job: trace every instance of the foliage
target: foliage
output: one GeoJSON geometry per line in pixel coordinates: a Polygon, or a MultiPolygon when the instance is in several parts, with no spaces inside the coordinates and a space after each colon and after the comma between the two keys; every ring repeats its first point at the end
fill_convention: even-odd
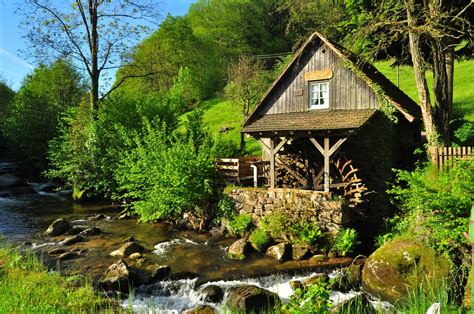
{"type": "Polygon", "coordinates": [[[4,131],[9,147],[19,160],[28,163],[28,167],[37,170],[46,169],[46,157],[48,146],[48,141],[58,135],[58,127],[60,116],[70,108],[79,104],[81,97],[85,94],[85,89],[81,82],[81,75],[65,61],[58,60],[50,66],[41,65],[33,74],[27,76],[19,91],[15,97],[14,102],[10,104],[4,126],[4,131]]]}
{"type": "Polygon", "coordinates": [[[462,119],[456,119],[451,122],[452,140],[455,145],[461,146],[470,147],[474,146],[474,121],[469,121],[462,119]]]}
{"type": "Polygon", "coordinates": [[[395,202],[400,208],[400,214],[389,221],[392,227],[391,235],[401,234],[414,235],[419,237],[436,250],[452,260],[465,257],[466,251],[466,241],[463,235],[467,225],[474,194],[474,161],[470,161],[458,161],[451,169],[440,172],[430,166],[419,168],[411,172],[400,170],[396,170],[397,181],[388,192],[393,196],[395,202]]]}
{"type": "Polygon", "coordinates": [[[119,93],[108,98],[99,109],[96,120],[92,119],[91,111],[86,101],[82,103],[80,107],[68,113],[63,120],[60,135],[50,144],[49,155],[51,167],[47,172],[48,177],[62,179],[68,186],[73,187],[79,191],[90,191],[108,197],[118,197],[117,192],[118,187],[114,174],[122,157],[124,150],[130,149],[120,136],[119,129],[123,132],[133,134],[142,128],[142,120],[153,118],[165,125],[168,131],[174,130],[177,125],[176,112],[174,108],[178,105],[166,99],[152,95],[140,97],[119,93]]]}
{"type": "Polygon", "coordinates": [[[318,280],[310,286],[303,289],[297,288],[294,293],[290,298],[289,303],[284,305],[282,308],[282,311],[296,314],[297,313],[329,313],[332,305],[330,301],[331,285],[329,282],[324,279],[320,279],[322,280],[318,280]]]}
{"type": "Polygon", "coordinates": [[[350,228],[344,229],[344,228],[339,230],[338,234],[336,236],[334,243],[334,250],[341,256],[346,256],[346,254],[351,253],[360,242],[357,239],[357,234],[356,230],[350,228]]]}
{"type": "Polygon", "coordinates": [[[125,81],[125,75],[107,91],[102,91],[100,87],[110,77],[106,73],[120,63],[125,64],[123,57],[150,28],[148,24],[156,22],[157,17],[156,4],[149,0],[120,2],[114,1],[90,1],[78,0],[69,5],[63,5],[46,0],[28,0],[17,10],[25,16],[23,25],[26,29],[25,37],[28,41],[30,46],[27,51],[39,61],[48,63],[53,59],[70,56],[72,60],[78,62],[88,75],[90,84],[89,88],[92,107],[92,114],[95,115],[99,100],[99,92],[104,92],[105,96],[125,81]]]}
{"type": "Polygon", "coordinates": [[[3,244],[0,248],[0,300],[0,312],[5,313],[14,312],[37,313],[57,313],[80,312],[121,312],[120,309],[114,308],[112,303],[95,292],[92,286],[88,281],[82,280],[77,284],[77,277],[62,277],[59,272],[49,271],[33,253],[22,252],[18,249],[3,244]]]}
{"type": "Polygon", "coordinates": [[[182,99],[188,107],[196,100],[206,99],[222,87],[224,73],[221,61],[216,51],[215,43],[195,35],[193,29],[187,16],[172,16],[168,15],[161,24],[159,29],[141,43],[131,55],[132,66],[120,68],[117,75],[117,82],[128,75],[137,76],[135,79],[126,81],[121,89],[137,94],[157,93],[163,95],[169,92],[171,96],[182,99]]]}
{"type": "Polygon", "coordinates": [[[270,238],[265,231],[260,228],[256,228],[258,229],[253,230],[249,237],[250,242],[258,251],[262,251],[269,244],[271,239],[270,238]]]}
{"type": "Polygon", "coordinates": [[[0,141],[2,138],[3,134],[3,130],[6,116],[7,116],[9,106],[12,102],[14,98],[15,94],[15,92],[4,82],[0,80],[0,118],[1,116],[0,123],[0,141]]]}
{"type": "Polygon", "coordinates": [[[219,219],[223,218],[229,220],[233,219],[236,215],[235,203],[233,199],[226,194],[224,192],[219,199],[218,205],[217,208],[218,209],[217,216],[216,218],[219,219]]]}
{"type": "Polygon", "coordinates": [[[228,228],[231,234],[235,236],[242,236],[249,231],[252,225],[252,217],[248,214],[240,214],[231,219],[228,223],[228,228]]]}
{"type": "Polygon", "coordinates": [[[261,223],[261,228],[270,234],[273,239],[282,238],[287,241],[294,243],[305,244],[312,246],[316,245],[323,237],[323,234],[318,225],[311,222],[301,221],[297,220],[294,214],[289,211],[280,210],[264,216],[261,223]]]}
{"type": "Polygon", "coordinates": [[[119,186],[125,197],[131,199],[133,209],[140,214],[142,221],[152,221],[167,218],[175,218],[187,211],[200,215],[204,215],[212,203],[211,199],[215,196],[214,181],[214,163],[208,147],[200,147],[196,149],[194,141],[182,141],[177,137],[170,136],[166,131],[166,126],[161,124],[157,121],[150,122],[145,120],[141,131],[133,135],[125,129],[120,130],[122,139],[130,148],[126,150],[115,174],[119,186]]]}

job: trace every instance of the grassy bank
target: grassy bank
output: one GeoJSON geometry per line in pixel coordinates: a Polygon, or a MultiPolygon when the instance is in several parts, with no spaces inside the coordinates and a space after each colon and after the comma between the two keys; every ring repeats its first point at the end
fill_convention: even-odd
{"type": "Polygon", "coordinates": [[[75,277],[63,277],[57,272],[49,272],[37,256],[30,253],[22,253],[17,249],[1,243],[0,252],[0,313],[46,313],[111,312],[116,312],[121,309],[114,308],[110,302],[94,291],[90,283],[75,277]]]}

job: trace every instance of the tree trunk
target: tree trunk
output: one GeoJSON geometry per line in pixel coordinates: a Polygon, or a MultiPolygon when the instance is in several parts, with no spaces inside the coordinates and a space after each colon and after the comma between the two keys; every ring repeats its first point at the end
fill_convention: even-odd
{"type": "Polygon", "coordinates": [[[99,44],[97,26],[97,22],[98,18],[97,13],[97,7],[98,5],[97,0],[89,0],[89,14],[90,18],[91,38],[90,51],[91,49],[91,89],[90,93],[91,99],[91,111],[94,118],[98,107],[99,95],[99,81],[100,75],[98,67],[98,54],[99,44]]]}
{"type": "Polygon", "coordinates": [[[434,118],[431,103],[429,89],[426,79],[426,71],[423,64],[423,58],[421,52],[421,47],[420,34],[416,31],[417,22],[413,14],[418,8],[413,0],[407,0],[405,3],[406,7],[409,31],[409,41],[410,51],[414,69],[417,87],[421,108],[423,121],[429,145],[436,146],[442,144],[442,140],[439,131],[438,127],[434,118]]]}
{"type": "Polygon", "coordinates": [[[446,144],[450,144],[450,134],[451,104],[449,97],[449,87],[446,58],[445,45],[438,39],[433,38],[430,40],[433,63],[433,72],[434,82],[433,82],[435,101],[435,118],[438,125],[444,141],[446,144]]]}

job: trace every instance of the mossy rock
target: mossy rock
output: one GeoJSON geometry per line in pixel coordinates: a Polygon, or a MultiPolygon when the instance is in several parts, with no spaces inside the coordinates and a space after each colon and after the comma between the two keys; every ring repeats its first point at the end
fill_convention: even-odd
{"type": "Polygon", "coordinates": [[[390,242],[384,245],[371,254],[365,263],[362,274],[362,285],[364,290],[386,301],[394,303],[404,298],[411,287],[415,287],[421,285],[424,280],[440,281],[446,278],[449,274],[449,265],[446,259],[438,255],[434,250],[419,242],[410,238],[401,238],[390,242]]]}

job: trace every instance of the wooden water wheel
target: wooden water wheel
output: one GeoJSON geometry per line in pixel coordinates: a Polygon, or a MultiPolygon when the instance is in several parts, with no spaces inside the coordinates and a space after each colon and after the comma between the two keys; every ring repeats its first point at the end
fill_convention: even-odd
{"type": "Polygon", "coordinates": [[[349,204],[349,207],[355,207],[365,201],[365,195],[368,190],[361,178],[358,175],[359,169],[354,167],[351,160],[347,158],[341,154],[337,154],[332,160],[332,163],[335,169],[338,171],[340,182],[339,184],[330,184],[335,186],[337,190],[340,189],[343,195],[347,200],[349,204]]]}

